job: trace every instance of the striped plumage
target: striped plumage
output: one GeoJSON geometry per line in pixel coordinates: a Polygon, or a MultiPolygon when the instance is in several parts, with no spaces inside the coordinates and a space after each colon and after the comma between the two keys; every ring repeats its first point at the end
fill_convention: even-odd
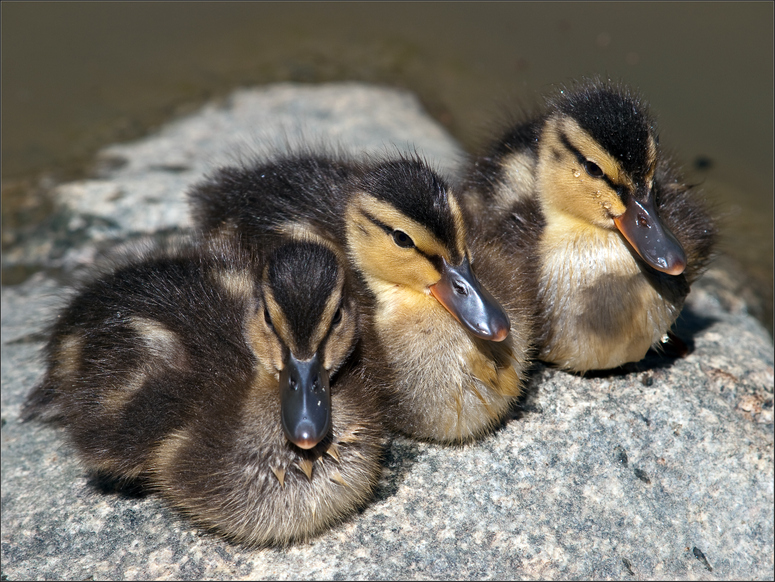
{"type": "Polygon", "coordinates": [[[642,359],[650,346],[659,345],[680,313],[689,288],[707,265],[717,236],[713,220],[697,190],[681,182],[677,174],[659,148],[655,124],[643,100],[624,86],[602,80],[587,80],[553,94],[540,115],[512,127],[471,165],[465,182],[463,199],[480,235],[503,249],[500,262],[503,269],[529,261],[537,271],[538,300],[536,312],[538,357],[563,368],[579,372],[611,368],[642,359]]]}
{"type": "Polygon", "coordinates": [[[304,151],[240,167],[222,168],[190,191],[194,220],[205,232],[235,234],[259,246],[268,238],[292,231],[301,224],[345,252],[358,283],[355,287],[369,323],[364,328],[364,360],[382,381],[381,385],[387,419],[393,428],[411,436],[445,442],[459,442],[481,435],[499,423],[519,394],[530,351],[530,323],[523,304],[505,313],[497,301],[499,289],[488,289],[479,283],[480,272],[467,242],[468,229],[457,198],[446,182],[417,157],[356,162],[304,151]]]}
{"type": "Polygon", "coordinates": [[[359,311],[349,292],[347,276],[332,249],[311,237],[284,241],[262,251],[240,247],[233,239],[219,239],[147,252],[82,287],[57,319],[47,350],[48,373],[28,399],[24,416],[58,420],[64,426],[87,469],[120,481],[139,483],[162,496],[196,522],[237,541],[253,545],[284,544],[314,535],[352,513],[369,499],[379,477],[384,440],[381,415],[357,351],[359,311]],[[310,436],[292,422],[328,397],[328,411],[323,411],[320,434],[310,436]],[[300,407],[291,394],[289,406],[283,394],[306,389],[317,399],[300,407]],[[293,369],[311,364],[310,381],[293,377],[293,369]]]}

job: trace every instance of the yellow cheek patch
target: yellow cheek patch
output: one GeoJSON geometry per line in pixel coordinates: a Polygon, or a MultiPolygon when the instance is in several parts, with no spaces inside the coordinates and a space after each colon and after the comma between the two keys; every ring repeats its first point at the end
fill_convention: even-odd
{"type": "Polygon", "coordinates": [[[362,193],[356,203],[349,208],[347,214],[347,232],[348,250],[352,261],[358,270],[362,271],[372,285],[379,283],[407,286],[424,293],[432,285],[438,282],[441,276],[425,255],[443,257],[449,261],[449,254],[443,245],[424,227],[400,213],[391,206],[362,193]],[[392,230],[400,230],[407,234],[414,242],[415,248],[403,248],[398,246],[392,236],[392,230]],[[390,233],[373,221],[372,217],[388,227],[390,233]]]}
{"type": "Polygon", "coordinates": [[[323,352],[323,365],[325,369],[329,371],[339,366],[344,358],[349,352],[356,338],[357,322],[357,317],[355,313],[351,313],[349,309],[343,307],[342,318],[335,328],[332,330],[323,352]]]}
{"type": "MultiPolygon", "coordinates": [[[[288,328],[288,324],[283,311],[274,297],[271,289],[267,282],[268,281],[267,270],[265,270],[263,287],[264,293],[265,307],[269,314],[274,332],[293,352],[297,352],[297,347],[292,336],[286,337],[287,335],[282,332],[288,328]]],[[[263,317],[263,312],[255,316],[258,317],[263,317]]]]}
{"type": "Polygon", "coordinates": [[[255,312],[247,318],[245,325],[245,337],[260,365],[264,367],[268,373],[279,378],[278,371],[283,368],[282,347],[277,337],[266,322],[264,316],[263,306],[259,305],[255,312]]]}
{"type": "Polygon", "coordinates": [[[611,201],[610,207],[603,205],[603,208],[609,212],[612,217],[618,217],[624,214],[626,210],[626,206],[622,202],[618,196],[611,201]]]}
{"type": "Polygon", "coordinates": [[[557,117],[548,121],[543,135],[538,167],[539,183],[548,220],[552,219],[553,210],[558,210],[581,219],[599,228],[614,229],[612,217],[621,215],[626,209],[617,192],[609,185],[609,181],[630,190],[635,189],[632,180],[622,169],[619,163],[611,156],[586,132],[572,119],[557,117]],[[590,176],[574,151],[568,148],[567,142],[583,157],[599,166],[607,179],[590,176]]]}
{"type": "Polygon", "coordinates": [[[445,246],[426,228],[416,221],[409,218],[389,204],[362,192],[357,197],[351,208],[361,214],[365,214],[364,218],[370,222],[367,216],[373,217],[392,230],[401,230],[411,237],[416,247],[425,254],[442,256],[449,260],[449,254],[445,246]]]}

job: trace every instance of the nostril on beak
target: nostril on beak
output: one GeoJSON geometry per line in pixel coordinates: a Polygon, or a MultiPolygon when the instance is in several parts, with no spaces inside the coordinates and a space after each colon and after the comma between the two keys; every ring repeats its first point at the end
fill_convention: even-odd
{"type": "Polygon", "coordinates": [[[468,295],[468,290],[466,286],[460,283],[455,282],[457,283],[452,284],[457,295],[466,296],[468,295]]]}

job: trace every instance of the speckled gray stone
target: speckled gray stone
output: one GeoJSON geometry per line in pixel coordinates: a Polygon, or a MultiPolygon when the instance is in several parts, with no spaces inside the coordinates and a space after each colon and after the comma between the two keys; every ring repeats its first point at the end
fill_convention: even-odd
{"type": "MultiPolygon", "coordinates": [[[[537,366],[516,416],[494,434],[477,443],[460,447],[443,447],[396,438],[388,450],[383,477],[375,501],[353,518],[309,543],[285,549],[248,550],[198,530],[153,497],[132,497],[103,493],[89,481],[57,428],[17,420],[22,400],[43,372],[39,352],[45,338],[41,330],[67,290],[41,273],[2,292],[2,570],[4,579],[270,579],[415,578],[773,579],[773,344],[767,332],[747,312],[728,269],[714,267],[692,290],[678,330],[695,348],[688,357],[676,360],[653,356],[621,373],[584,378],[537,366]]],[[[304,127],[305,135],[332,135],[344,148],[390,151],[390,144],[416,148],[443,168],[455,170],[459,147],[425,115],[412,95],[392,90],[348,84],[316,87],[287,85],[237,92],[231,99],[171,124],[142,142],[107,148],[101,179],[60,186],[62,212],[78,234],[67,253],[30,255],[30,250],[16,252],[16,262],[56,263],[67,271],[92,262],[96,240],[123,241],[137,235],[188,225],[182,190],[239,145],[238,129],[251,136],[253,149],[267,148],[304,127]]]]}

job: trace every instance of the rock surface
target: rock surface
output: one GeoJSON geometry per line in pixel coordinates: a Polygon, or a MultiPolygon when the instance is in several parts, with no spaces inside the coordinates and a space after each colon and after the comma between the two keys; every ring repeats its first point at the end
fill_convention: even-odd
{"type": "MultiPolygon", "coordinates": [[[[766,331],[746,311],[728,271],[715,267],[693,288],[677,331],[695,347],[686,359],[672,360],[654,355],[620,373],[584,378],[537,366],[515,417],[484,441],[461,447],[445,447],[396,438],[388,450],[383,477],[375,500],[359,514],[311,542],[285,549],[248,550],[198,530],[152,496],[136,497],[103,492],[88,479],[58,429],[17,419],[22,401],[42,373],[43,329],[68,289],[42,272],[2,293],[2,579],[93,579],[590,578],[773,579],[773,343],[766,331]]],[[[424,114],[414,96],[398,91],[352,84],[313,87],[284,85],[242,91],[139,142],[108,147],[101,155],[100,177],[58,187],[62,230],[50,239],[10,252],[4,261],[59,269],[67,277],[91,264],[100,249],[144,235],[188,227],[183,191],[205,172],[246,149],[261,152],[303,139],[336,144],[349,151],[417,150],[446,172],[454,172],[461,155],[458,145],[424,114]]]]}

